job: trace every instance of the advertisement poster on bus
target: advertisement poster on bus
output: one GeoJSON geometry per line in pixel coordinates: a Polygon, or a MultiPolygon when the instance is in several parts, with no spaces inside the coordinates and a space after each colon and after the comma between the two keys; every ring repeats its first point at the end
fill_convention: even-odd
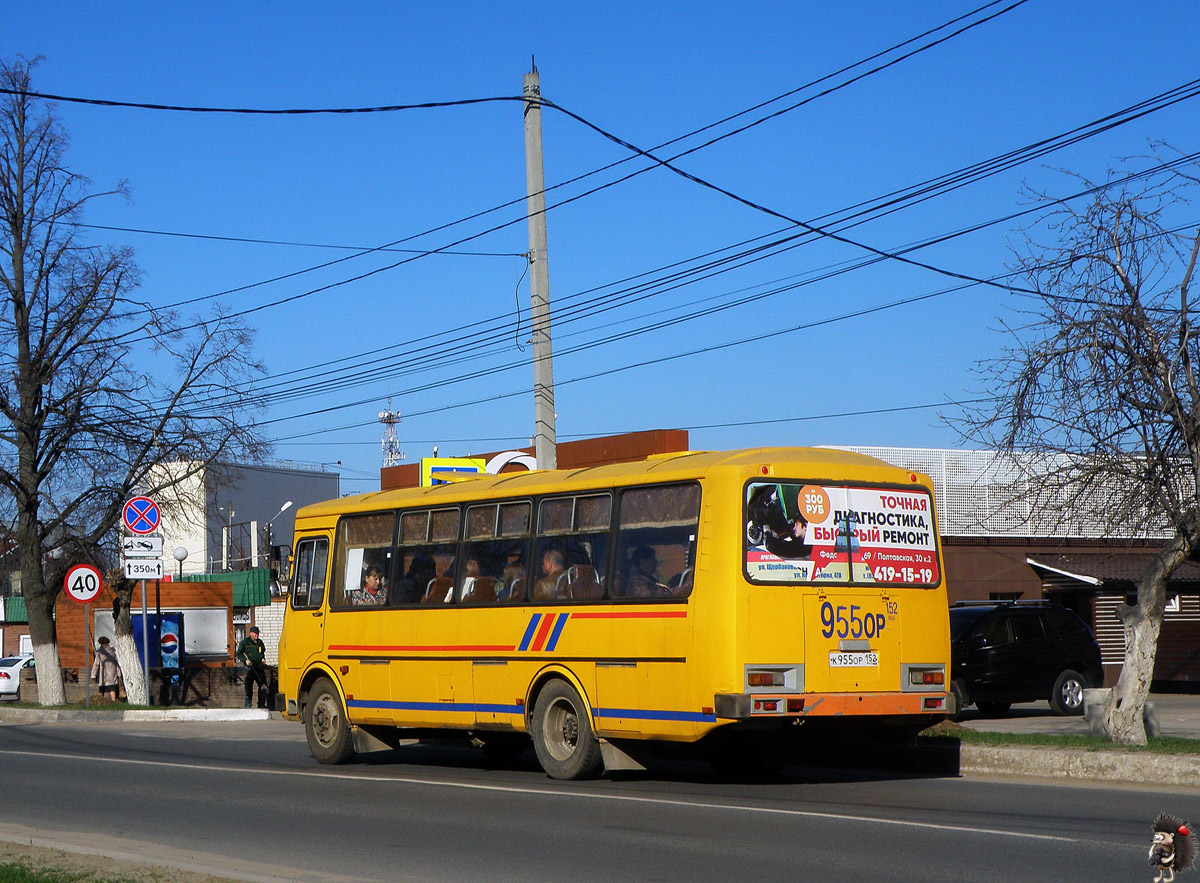
{"type": "Polygon", "coordinates": [[[935,585],[940,579],[932,499],[926,490],[765,482],[748,485],[746,505],[745,564],[747,577],[758,583],[809,584],[822,582],[912,585],[935,585]]]}

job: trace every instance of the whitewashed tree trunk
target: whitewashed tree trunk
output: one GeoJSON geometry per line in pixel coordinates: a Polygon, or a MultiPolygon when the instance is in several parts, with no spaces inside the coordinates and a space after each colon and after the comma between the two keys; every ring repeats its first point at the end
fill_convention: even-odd
{"type": "Polygon", "coordinates": [[[1144,710],[1150,689],[1154,666],[1157,642],[1161,626],[1161,612],[1157,619],[1141,612],[1138,605],[1131,605],[1122,618],[1126,645],[1124,663],[1116,686],[1109,696],[1104,710],[1103,725],[1107,737],[1113,742],[1126,745],[1147,745],[1147,738],[1144,723],[1144,710]]]}
{"type": "Polygon", "coordinates": [[[1175,536],[1165,548],[1153,557],[1137,581],[1137,597],[1134,604],[1120,606],[1118,613],[1122,621],[1125,641],[1124,663],[1116,686],[1111,693],[1104,708],[1102,725],[1106,736],[1115,743],[1136,746],[1147,745],[1144,718],[1144,711],[1152,681],[1158,640],[1166,607],[1166,590],[1171,574],[1188,559],[1200,540],[1200,524],[1194,515],[1180,525],[1175,536]]]}
{"type": "MultiPolygon", "coordinates": [[[[35,663],[35,673],[38,689],[38,704],[44,706],[57,706],[66,704],[65,688],[58,651],[57,643],[35,643],[33,647],[35,663]]],[[[86,668],[81,674],[86,677],[86,668]]]]}
{"type": "Polygon", "coordinates": [[[117,634],[114,640],[114,644],[125,686],[126,696],[129,703],[136,705],[147,705],[147,690],[142,670],[140,657],[132,634],[126,635],[117,634]]]}

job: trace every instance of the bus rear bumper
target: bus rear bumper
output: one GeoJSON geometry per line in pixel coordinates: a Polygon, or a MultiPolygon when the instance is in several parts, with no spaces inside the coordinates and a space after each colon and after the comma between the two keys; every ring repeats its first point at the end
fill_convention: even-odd
{"type": "Polygon", "coordinates": [[[890,692],[857,694],[796,694],[728,693],[716,694],[714,698],[714,711],[717,719],[736,720],[769,717],[795,717],[876,716],[945,714],[948,710],[948,694],[941,692],[905,693],[890,692]]]}

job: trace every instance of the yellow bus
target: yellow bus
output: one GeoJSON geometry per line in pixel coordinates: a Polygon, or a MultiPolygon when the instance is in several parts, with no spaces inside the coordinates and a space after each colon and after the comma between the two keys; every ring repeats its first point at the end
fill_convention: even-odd
{"type": "Polygon", "coordinates": [[[807,731],[842,737],[872,729],[908,738],[947,714],[948,608],[931,481],[868,456],[826,449],[763,448],[728,452],[686,452],[591,468],[484,476],[428,487],[383,491],[303,507],[296,515],[292,580],[279,652],[279,711],[304,724],[311,753],[322,763],[342,763],[360,751],[434,733],[467,732],[493,760],[517,755],[532,741],[538,760],[550,777],[569,779],[642,766],[653,741],[706,742],[713,759],[733,765],[786,751],[807,731]]]}

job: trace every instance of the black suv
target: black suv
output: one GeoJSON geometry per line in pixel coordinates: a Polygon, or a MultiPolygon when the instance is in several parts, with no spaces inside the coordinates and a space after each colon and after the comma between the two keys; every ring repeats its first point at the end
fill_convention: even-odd
{"type": "Polygon", "coordinates": [[[1071,610],[1043,602],[961,602],[950,609],[952,649],[951,686],[959,712],[973,702],[985,717],[1002,717],[1013,703],[1048,699],[1051,708],[1060,715],[1083,713],[1083,689],[1103,683],[1100,649],[1088,625],[1071,610]]]}

